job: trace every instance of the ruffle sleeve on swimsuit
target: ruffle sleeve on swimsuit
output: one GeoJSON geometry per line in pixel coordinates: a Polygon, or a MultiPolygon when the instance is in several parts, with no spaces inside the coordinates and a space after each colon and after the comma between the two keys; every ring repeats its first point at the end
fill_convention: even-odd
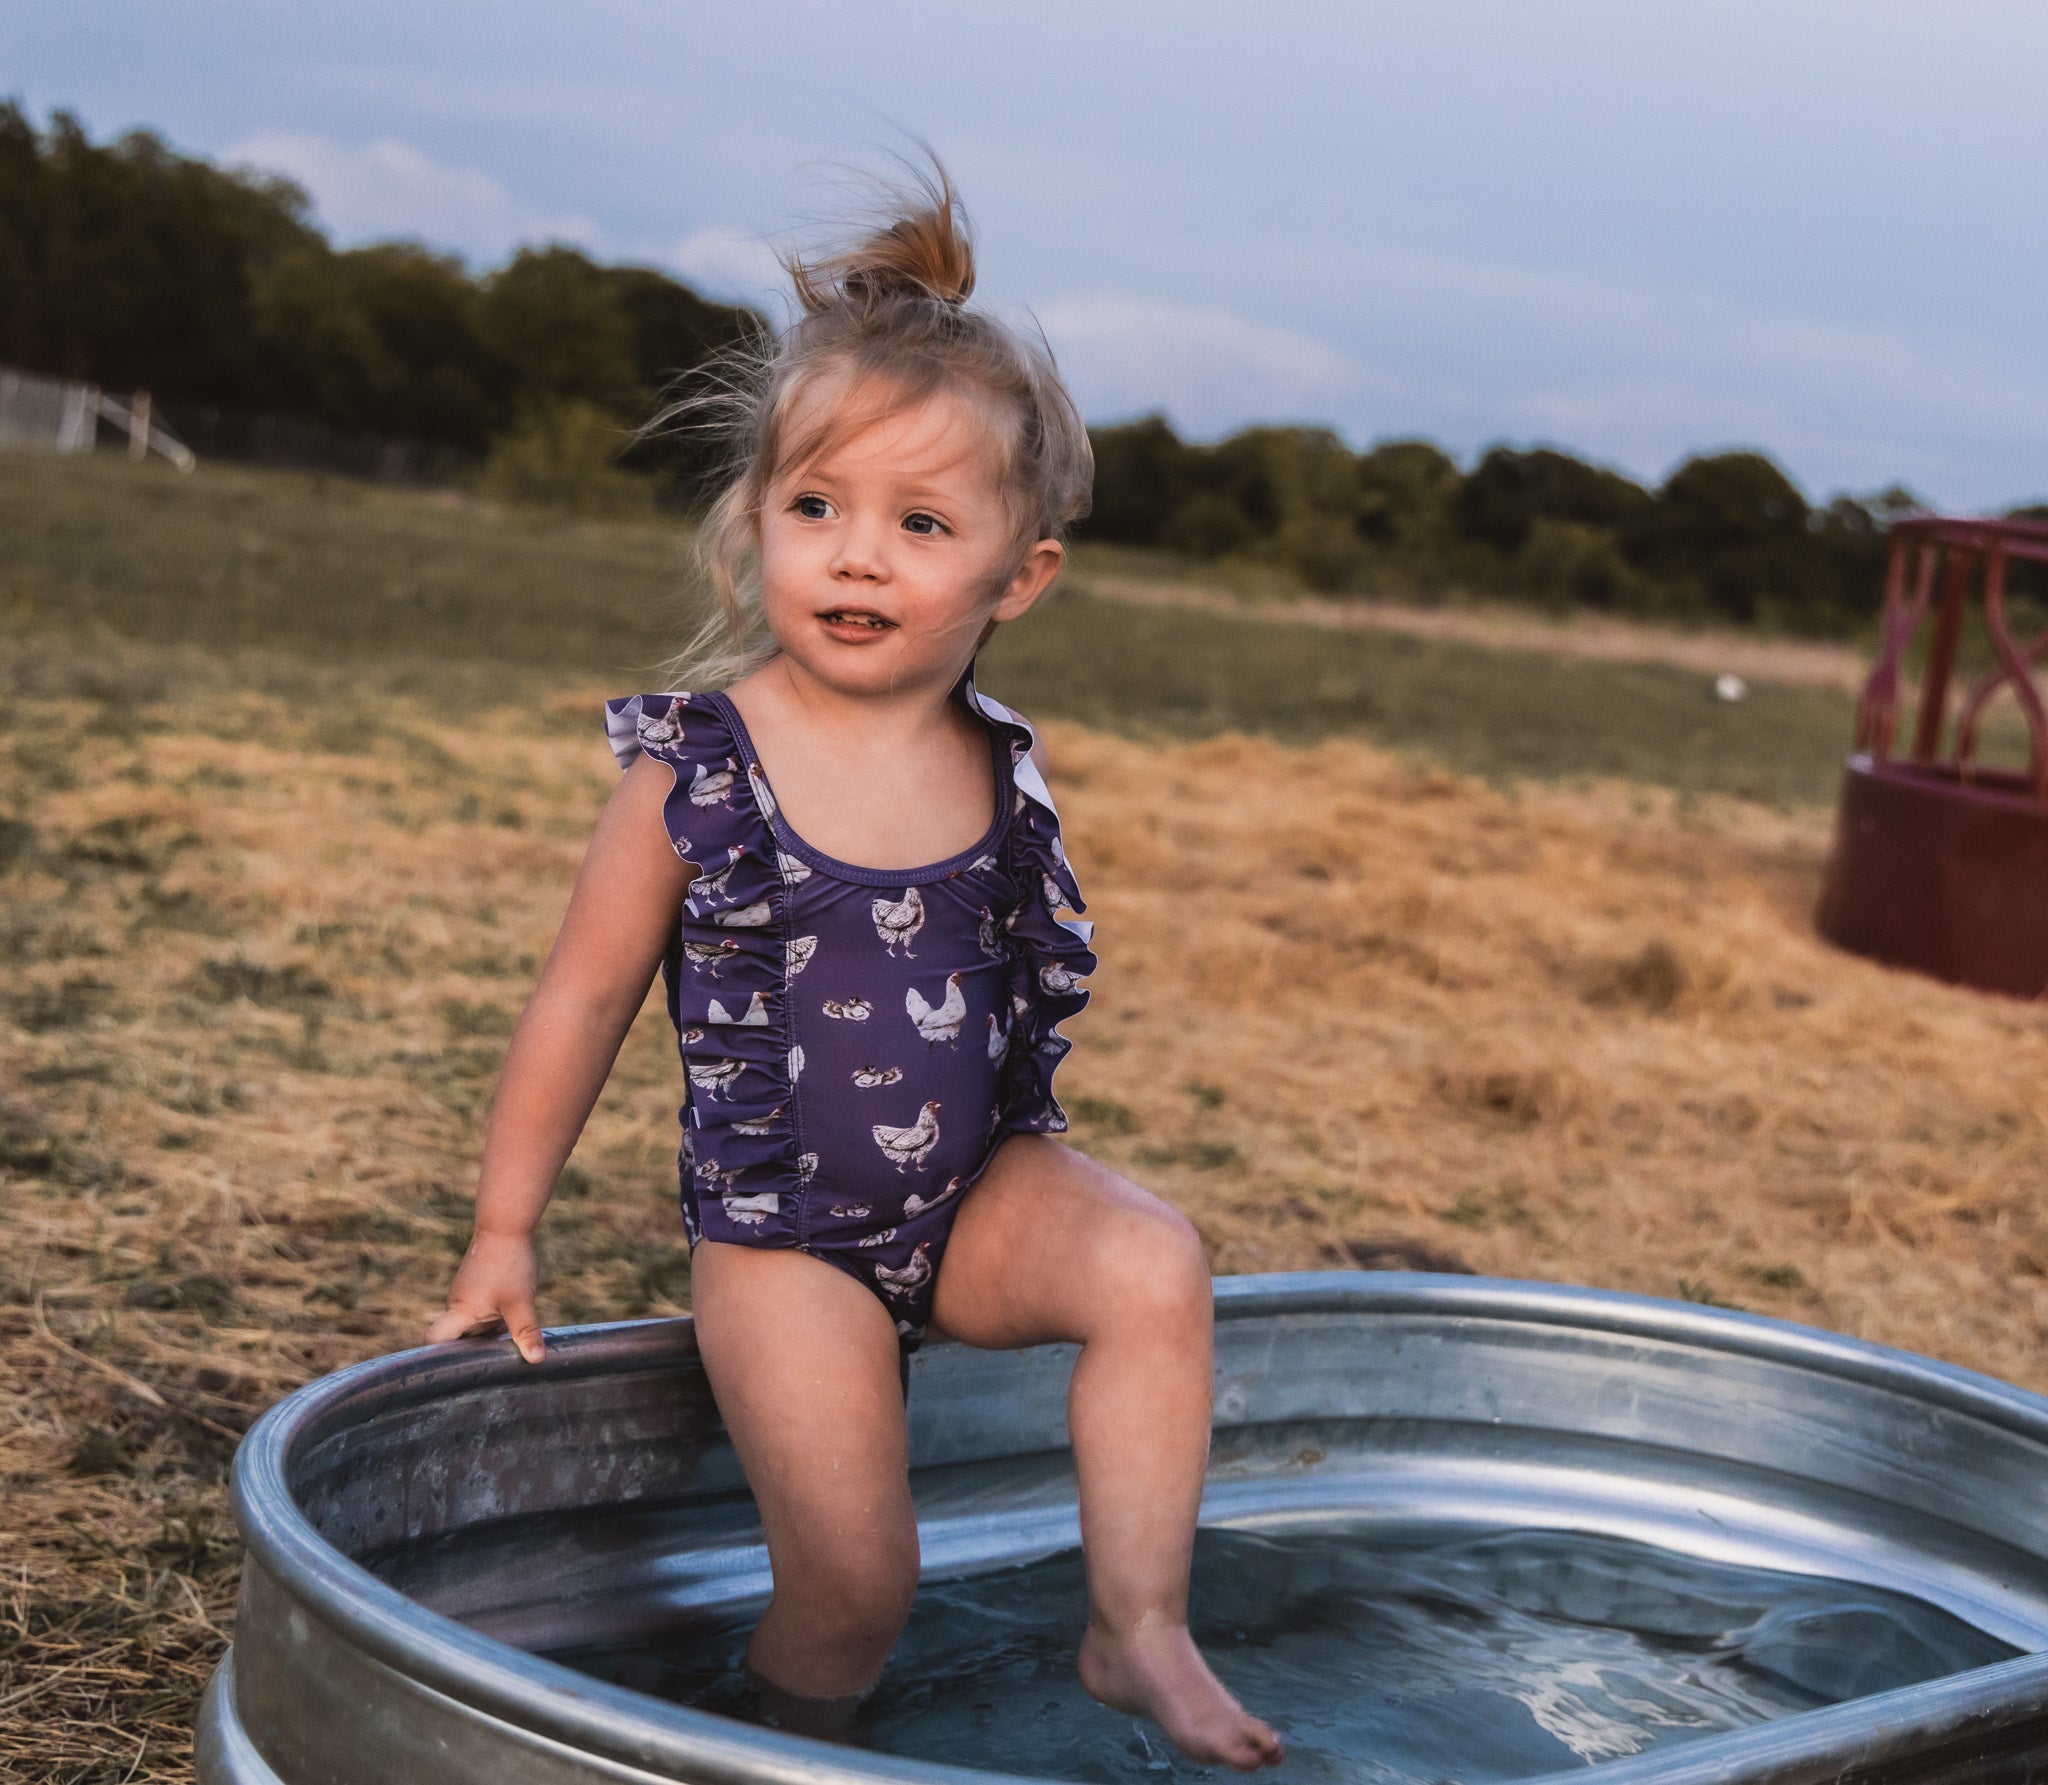
{"type": "Polygon", "coordinates": [[[768,817],[771,797],[717,704],[701,696],[659,693],[607,701],[607,737],[623,770],[642,754],[667,764],[674,778],[662,814],[676,855],[697,869],[685,898],[671,1003],[690,1089],[692,1165],[702,1191],[721,1198],[734,1221],[770,1233],[791,1216],[778,1197],[797,1188],[803,1175],[791,1112],[793,1081],[802,1063],[792,1044],[781,905],[786,890],[768,817]]]}
{"type": "Polygon", "coordinates": [[[1003,1065],[1003,1126],[1010,1131],[1064,1133],[1069,1123],[1052,1089],[1055,1070],[1072,1046],[1057,1025],[1086,1006],[1089,994],[1079,984],[1098,964],[1089,946],[1093,925],[1077,914],[1086,908],[1062,845],[1057,810],[1031,753],[1036,733],[1024,717],[970,687],[970,693],[979,710],[1009,743],[1015,804],[1006,844],[1007,866],[1019,885],[1019,900],[1005,924],[1013,948],[1010,981],[1012,1027],[1003,1065]]]}

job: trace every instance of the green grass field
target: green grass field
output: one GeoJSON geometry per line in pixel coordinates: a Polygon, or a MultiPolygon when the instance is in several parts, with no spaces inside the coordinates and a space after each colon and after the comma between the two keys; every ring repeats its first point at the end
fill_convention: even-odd
{"type": "MultiPolygon", "coordinates": [[[[435,693],[458,706],[573,683],[642,688],[688,625],[687,532],[671,523],[601,523],[326,478],[207,465],[190,476],[118,459],[58,460],[0,456],[0,599],[19,675],[45,633],[104,638],[110,663],[148,661],[174,683],[202,673],[195,649],[229,681],[279,692],[356,676],[384,691],[435,693]]],[[[1151,737],[1242,730],[1299,742],[1350,733],[1493,779],[1611,776],[1796,805],[1830,800],[1851,727],[1851,701],[1829,690],[1758,685],[1741,705],[1717,705],[1693,671],[1511,652],[1365,631],[1350,632],[1090,598],[1084,558],[1071,588],[993,642],[984,658],[984,685],[1028,712],[1151,737]]]]}

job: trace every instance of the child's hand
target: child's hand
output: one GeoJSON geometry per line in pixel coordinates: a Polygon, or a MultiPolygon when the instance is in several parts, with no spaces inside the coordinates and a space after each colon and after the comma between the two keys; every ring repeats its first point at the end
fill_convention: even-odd
{"type": "Polygon", "coordinates": [[[525,1362],[537,1363],[544,1357],[544,1342],[536,1308],[537,1269],[531,1239],[479,1232],[474,1235],[449,1288],[446,1309],[427,1326],[426,1342],[435,1343],[470,1335],[487,1336],[502,1328],[508,1332],[525,1362]]]}

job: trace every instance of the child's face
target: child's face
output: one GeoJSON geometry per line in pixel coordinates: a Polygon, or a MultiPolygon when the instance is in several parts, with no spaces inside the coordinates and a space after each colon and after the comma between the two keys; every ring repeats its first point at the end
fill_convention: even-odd
{"type": "Polygon", "coordinates": [[[996,447],[972,404],[946,392],[875,423],[807,464],[784,468],[768,486],[760,524],[761,580],[765,619],[783,653],[829,685],[853,694],[895,691],[921,684],[950,684],[979,645],[989,623],[1015,618],[1029,608],[1059,568],[1061,547],[1041,540],[1015,565],[1014,525],[996,481],[996,447]]]}

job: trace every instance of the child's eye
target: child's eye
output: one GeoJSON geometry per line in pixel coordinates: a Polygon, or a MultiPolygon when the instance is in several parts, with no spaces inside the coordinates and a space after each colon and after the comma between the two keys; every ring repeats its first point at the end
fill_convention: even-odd
{"type": "Polygon", "coordinates": [[[814,494],[805,494],[797,497],[792,505],[793,509],[804,518],[814,520],[828,519],[831,511],[829,503],[822,497],[814,494]]]}
{"type": "Polygon", "coordinates": [[[944,531],[943,524],[935,517],[919,510],[906,516],[902,524],[905,530],[922,535],[931,535],[944,531]]]}

